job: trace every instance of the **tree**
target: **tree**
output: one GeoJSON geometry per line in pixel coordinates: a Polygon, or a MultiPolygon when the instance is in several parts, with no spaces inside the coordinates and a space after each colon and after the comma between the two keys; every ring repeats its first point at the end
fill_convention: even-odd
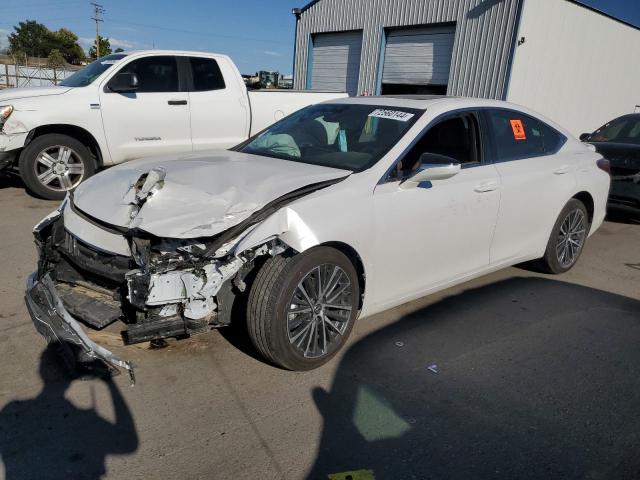
{"type": "Polygon", "coordinates": [[[12,52],[22,52],[29,56],[42,57],[47,57],[52,49],[52,32],[44,25],[32,20],[28,20],[24,22],[19,22],[18,26],[14,26],[15,31],[9,35],[9,47],[12,52]]]}
{"type": "Polygon", "coordinates": [[[47,66],[54,69],[63,66],[65,63],[65,59],[61,52],[57,49],[53,49],[49,54],[47,60],[47,66]]]}
{"type": "Polygon", "coordinates": [[[37,57],[44,57],[48,58],[53,50],[58,50],[66,62],[79,65],[84,58],[84,52],[78,43],[78,37],[68,29],[62,28],[55,32],[51,31],[44,25],[32,20],[28,20],[13,27],[15,31],[9,37],[9,49],[14,55],[19,52],[28,56],[37,57]]]}
{"type": "Polygon", "coordinates": [[[85,58],[85,54],[82,48],[78,43],[78,38],[76,34],[65,28],[60,28],[57,32],[52,32],[55,48],[59,50],[64,59],[69,63],[79,65],[85,58]]]}
{"type": "MultiPolygon", "coordinates": [[[[99,49],[100,57],[108,55],[112,53],[110,42],[108,38],[104,38],[100,36],[99,39],[99,49]]],[[[89,58],[93,59],[97,59],[95,42],[94,40],[94,44],[89,50],[89,58]]]]}

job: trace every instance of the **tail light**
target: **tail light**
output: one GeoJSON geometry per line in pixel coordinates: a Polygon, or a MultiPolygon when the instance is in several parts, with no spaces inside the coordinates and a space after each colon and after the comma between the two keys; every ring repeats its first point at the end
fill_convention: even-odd
{"type": "Polygon", "coordinates": [[[608,173],[610,173],[610,162],[606,159],[602,158],[598,160],[597,160],[596,164],[598,168],[608,173]]]}

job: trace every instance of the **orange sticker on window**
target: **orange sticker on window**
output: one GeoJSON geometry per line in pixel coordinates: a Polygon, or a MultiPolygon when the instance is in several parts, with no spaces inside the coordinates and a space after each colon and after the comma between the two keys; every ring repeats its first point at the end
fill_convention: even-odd
{"type": "Polygon", "coordinates": [[[519,141],[520,140],[526,140],[526,135],[522,121],[518,119],[511,119],[510,122],[515,140],[519,141]]]}

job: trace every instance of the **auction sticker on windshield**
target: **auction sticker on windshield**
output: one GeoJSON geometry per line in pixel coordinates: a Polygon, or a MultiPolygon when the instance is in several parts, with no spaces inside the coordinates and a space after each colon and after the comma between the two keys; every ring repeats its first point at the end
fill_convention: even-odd
{"type": "Polygon", "coordinates": [[[376,109],[367,116],[371,117],[389,119],[405,122],[411,119],[414,115],[414,114],[402,111],[395,110],[381,109],[376,109]]]}

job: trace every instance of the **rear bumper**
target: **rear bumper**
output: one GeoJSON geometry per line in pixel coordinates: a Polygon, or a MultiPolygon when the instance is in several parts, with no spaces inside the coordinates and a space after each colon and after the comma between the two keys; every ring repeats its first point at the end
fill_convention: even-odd
{"type": "Polygon", "coordinates": [[[133,385],[135,380],[133,367],[130,362],[122,360],[108,350],[92,341],[87,335],[79,324],[69,313],[64,306],[49,275],[45,275],[42,279],[37,280],[35,271],[28,277],[25,301],[32,320],[37,331],[50,343],[59,343],[66,362],[71,366],[98,361],[102,363],[109,369],[128,371],[133,385]]]}
{"type": "Polygon", "coordinates": [[[625,207],[633,209],[640,210],[640,172],[636,174],[624,176],[612,177],[611,187],[608,200],[609,205],[625,207]]]}

